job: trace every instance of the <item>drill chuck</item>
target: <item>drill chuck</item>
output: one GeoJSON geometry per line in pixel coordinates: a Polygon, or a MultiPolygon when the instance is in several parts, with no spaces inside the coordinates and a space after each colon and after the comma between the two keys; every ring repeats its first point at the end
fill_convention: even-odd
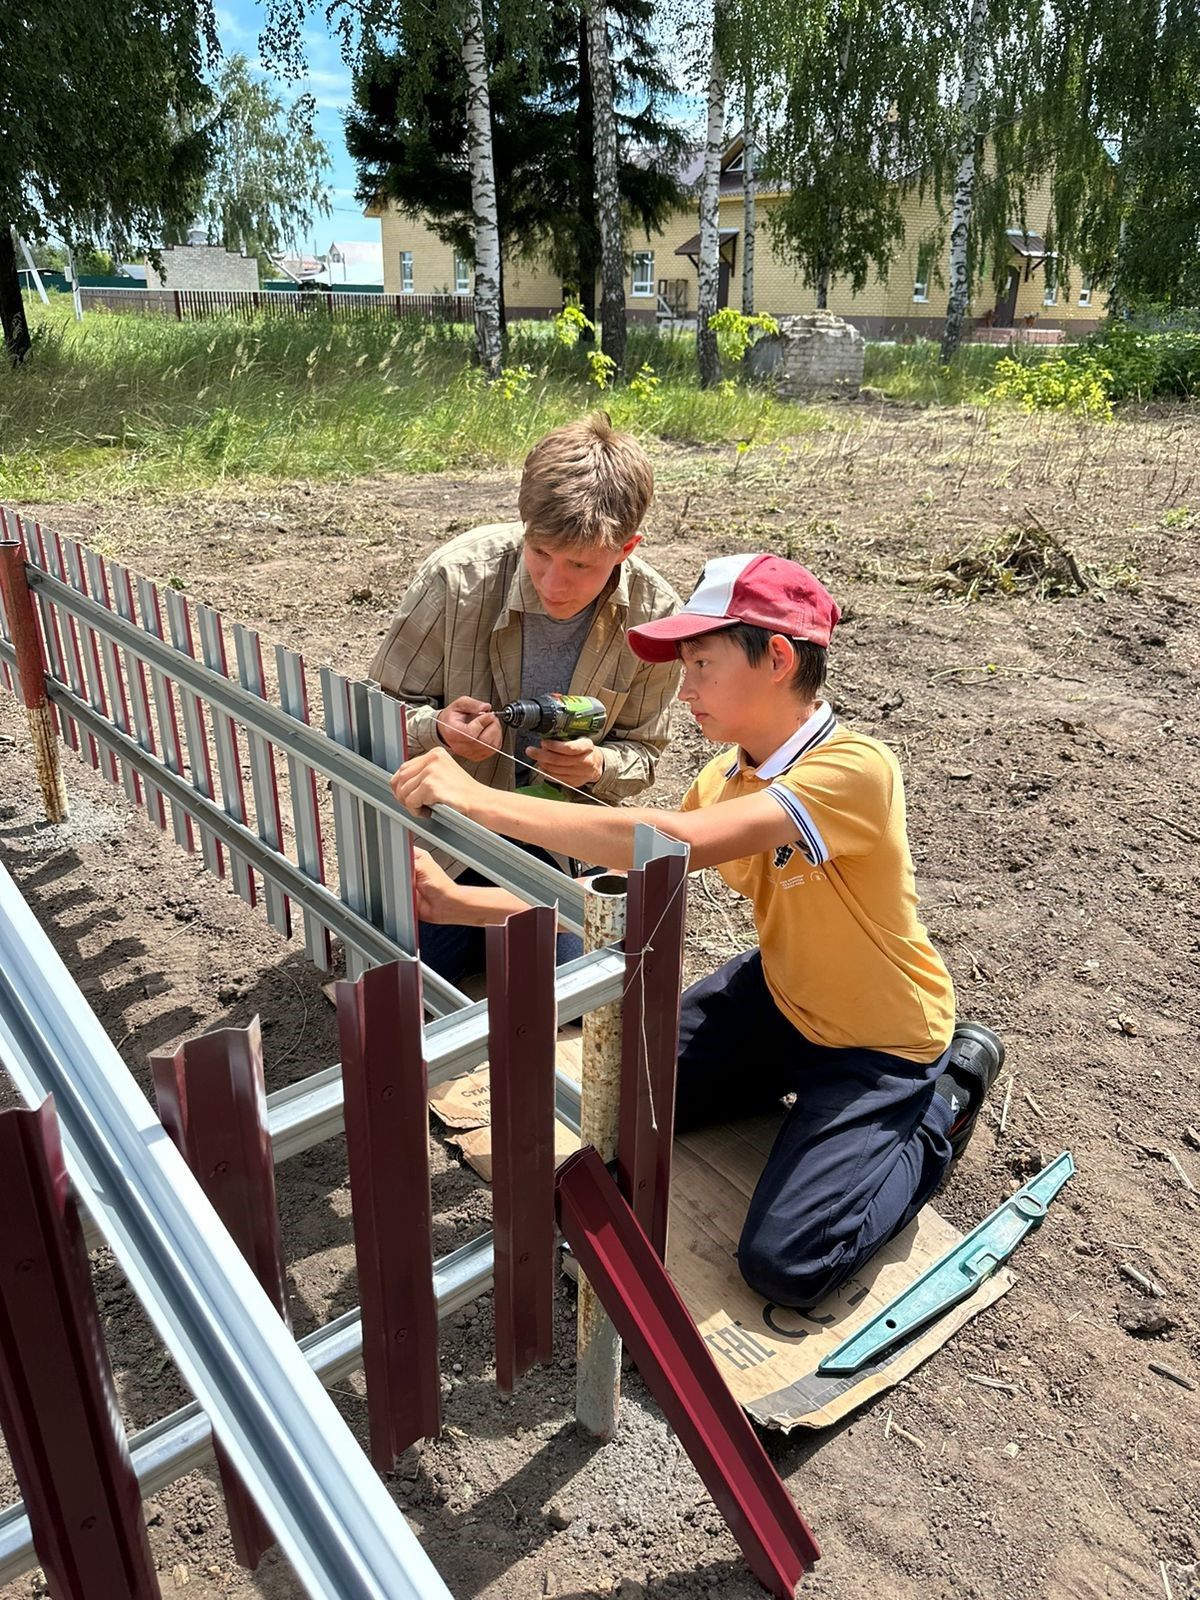
{"type": "Polygon", "coordinates": [[[516,700],[500,708],[498,715],[501,722],[520,731],[551,739],[568,740],[580,737],[593,737],[603,731],[608,712],[603,703],[592,696],[552,694],[516,700]]]}

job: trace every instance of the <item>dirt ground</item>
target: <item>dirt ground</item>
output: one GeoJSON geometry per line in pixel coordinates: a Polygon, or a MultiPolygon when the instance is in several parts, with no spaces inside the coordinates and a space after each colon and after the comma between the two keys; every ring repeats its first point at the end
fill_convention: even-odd
{"type": "MultiPolygon", "coordinates": [[[[1019,1283],[898,1389],[829,1433],[768,1438],[768,1448],[825,1550],[802,1592],[837,1600],[1200,1595],[1200,1322],[1195,1293],[1199,1198],[1164,1156],[1170,1151],[1200,1190],[1200,1154],[1185,1137],[1199,1123],[1196,850],[1200,837],[1200,576],[1200,414],[1176,409],[1099,428],[862,404],[794,447],[712,451],[663,449],[645,553],[685,591],[708,555],[770,547],[813,565],[848,608],[831,656],[831,694],[839,714],[894,745],[903,764],[924,915],[957,980],[961,1012],[1001,1031],[1015,1080],[1003,1133],[995,1106],[938,1206],[966,1230],[1059,1149],[1072,1149],[1079,1173],[1015,1260],[1019,1283]],[[950,556],[1034,521],[1074,553],[1088,588],[1053,599],[1010,594],[967,603],[921,582],[950,556]],[[1151,1300],[1118,1273],[1125,1264],[1162,1286],[1151,1300]],[[1185,1375],[1187,1389],[1149,1370],[1153,1361],[1185,1375]]],[[[456,1597],[606,1596],[738,1600],[759,1594],[718,1514],[635,1373],[627,1373],[620,1438],[592,1449],[573,1433],[573,1298],[561,1288],[558,1361],[505,1400],[493,1389],[489,1300],[444,1326],[445,1435],[405,1457],[388,1484],[456,1597]]],[[[197,1031],[261,1016],[271,1089],[337,1060],[334,1018],[304,957],[73,760],[67,765],[73,820],[58,834],[39,826],[21,719],[7,698],[0,705],[0,852],[142,1085],[147,1055],[197,1031]]],[[[34,507],[45,521],[341,670],[363,671],[418,558],[452,531],[515,513],[515,473],[220,490],[180,500],[34,507]]],[[[280,1167],[279,1188],[296,1331],[302,1334],[356,1303],[344,1151],[335,1140],[280,1167]]],[[[295,1597],[301,1591],[273,1555],[254,1578],[234,1566],[216,1479],[197,1473],[149,1502],[150,1537],[168,1595],[295,1597]]],[[[188,1398],[121,1276],[101,1254],[95,1269],[127,1425],[139,1428],[188,1398]]],[[[488,1226],[488,1191],[435,1141],[435,1246],[440,1254],[488,1226]]],[[[750,941],[748,920],[711,873],[691,897],[688,959],[694,976],[750,941]]],[[[674,802],[705,753],[682,712],[659,789],[674,802]]],[[[337,1390],[347,1420],[362,1436],[366,1409],[359,1379],[337,1390]]],[[[33,1573],[2,1590],[6,1597],[43,1592],[33,1573]]]]}

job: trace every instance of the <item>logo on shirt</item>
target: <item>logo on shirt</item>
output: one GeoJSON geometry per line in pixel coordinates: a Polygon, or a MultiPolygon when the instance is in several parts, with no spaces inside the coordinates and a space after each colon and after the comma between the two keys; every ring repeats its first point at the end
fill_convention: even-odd
{"type": "Polygon", "coordinates": [[[795,853],[795,846],[791,844],[783,844],[776,848],[774,855],[774,866],[780,869],[784,868],[795,853]]]}

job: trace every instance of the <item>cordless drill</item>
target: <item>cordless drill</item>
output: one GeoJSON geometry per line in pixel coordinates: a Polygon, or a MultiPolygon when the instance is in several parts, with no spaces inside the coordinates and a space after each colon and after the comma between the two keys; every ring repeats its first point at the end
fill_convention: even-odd
{"type": "MultiPolygon", "coordinates": [[[[501,722],[518,731],[557,742],[601,734],[607,719],[607,710],[601,701],[593,697],[554,693],[516,700],[500,708],[498,715],[501,722]]],[[[522,786],[522,793],[539,798],[563,800],[568,796],[550,779],[522,786]]]]}
{"type": "Polygon", "coordinates": [[[581,737],[591,737],[603,731],[607,716],[606,706],[599,700],[590,696],[555,693],[517,700],[502,707],[497,714],[501,722],[519,731],[554,740],[569,740],[581,737]]]}

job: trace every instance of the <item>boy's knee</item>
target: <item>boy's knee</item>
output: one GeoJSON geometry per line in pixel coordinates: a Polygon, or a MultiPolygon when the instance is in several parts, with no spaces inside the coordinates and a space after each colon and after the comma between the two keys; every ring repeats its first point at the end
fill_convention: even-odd
{"type": "Polygon", "coordinates": [[[805,1310],[816,1305],[842,1282],[848,1273],[839,1261],[831,1264],[829,1258],[811,1259],[800,1249],[793,1254],[760,1238],[742,1238],[737,1255],[740,1272],[749,1287],[764,1299],[776,1305],[805,1310]]]}

